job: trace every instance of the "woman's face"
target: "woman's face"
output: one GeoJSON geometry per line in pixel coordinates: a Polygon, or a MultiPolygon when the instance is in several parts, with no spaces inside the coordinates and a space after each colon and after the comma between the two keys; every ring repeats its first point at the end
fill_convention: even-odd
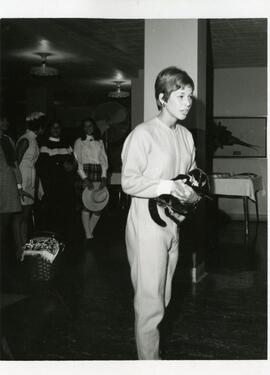
{"type": "Polygon", "coordinates": [[[190,109],[192,105],[193,95],[193,91],[191,86],[187,85],[186,85],[171,93],[169,98],[167,102],[165,102],[165,107],[163,107],[163,110],[166,110],[171,116],[177,120],[184,120],[189,112],[190,109]]]}
{"type": "Polygon", "coordinates": [[[94,127],[91,121],[85,121],[84,126],[84,131],[86,135],[92,135],[94,130],[94,127]]]}
{"type": "Polygon", "coordinates": [[[59,138],[61,134],[61,128],[59,124],[57,123],[55,123],[51,126],[50,131],[50,135],[55,138],[59,138]]]}

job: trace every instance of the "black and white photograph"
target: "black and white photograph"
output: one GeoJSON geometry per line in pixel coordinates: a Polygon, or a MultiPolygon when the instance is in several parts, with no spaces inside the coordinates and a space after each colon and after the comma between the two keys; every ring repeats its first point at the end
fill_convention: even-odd
{"type": "Polygon", "coordinates": [[[170,17],[122,16],[118,15],[94,16],[9,16],[0,18],[0,116],[0,361],[7,363],[42,361],[106,362],[147,361],[154,363],[216,362],[263,362],[268,360],[267,207],[267,107],[267,63],[268,17],[244,13],[240,16],[181,17],[180,12],[170,17]]]}

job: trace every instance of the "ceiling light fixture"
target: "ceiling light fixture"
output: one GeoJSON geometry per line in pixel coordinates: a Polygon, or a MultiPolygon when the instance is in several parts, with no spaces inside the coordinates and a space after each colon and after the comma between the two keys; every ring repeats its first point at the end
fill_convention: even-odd
{"type": "Polygon", "coordinates": [[[40,66],[36,66],[31,68],[30,73],[31,74],[36,76],[47,77],[57,76],[59,74],[58,69],[46,65],[48,56],[51,56],[52,54],[48,52],[38,52],[37,55],[40,56],[42,62],[40,66]]]}
{"type": "Polygon", "coordinates": [[[108,96],[112,98],[125,98],[129,96],[129,92],[121,90],[121,86],[125,81],[120,80],[116,80],[112,82],[116,85],[116,89],[115,90],[108,93],[108,96]]]}

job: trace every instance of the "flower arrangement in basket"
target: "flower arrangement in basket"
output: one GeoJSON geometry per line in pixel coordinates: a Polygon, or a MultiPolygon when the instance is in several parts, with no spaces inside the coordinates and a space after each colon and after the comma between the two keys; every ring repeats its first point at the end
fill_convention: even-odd
{"type": "Polygon", "coordinates": [[[22,258],[21,260],[23,261],[25,257],[31,258],[31,279],[34,280],[47,281],[51,279],[53,275],[53,263],[60,251],[64,251],[64,244],[60,242],[52,235],[46,236],[37,236],[29,240],[23,247],[22,258]]]}

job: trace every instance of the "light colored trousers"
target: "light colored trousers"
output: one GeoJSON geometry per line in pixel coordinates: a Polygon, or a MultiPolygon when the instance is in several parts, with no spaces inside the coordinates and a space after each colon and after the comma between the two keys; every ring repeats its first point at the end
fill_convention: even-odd
{"type": "Polygon", "coordinates": [[[154,360],[159,359],[159,342],[160,340],[158,326],[162,320],[165,312],[165,308],[169,303],[171,296],[171,288],[173,275],[175,270],[178,258],[178,229],[175,223],[165,216],[167,224],[166,228],[161,227],[152,220],[146,208],[146,204],[147,200],[142,200],[136,203],[137,207],[131,206],[128,217],[126,229],[126,241],[128,258],[131,269],[131,278],[134,289],[135,331],[138,359],[154,360]],[[144,214],[138,216],[139,213],[144,214]]]}

